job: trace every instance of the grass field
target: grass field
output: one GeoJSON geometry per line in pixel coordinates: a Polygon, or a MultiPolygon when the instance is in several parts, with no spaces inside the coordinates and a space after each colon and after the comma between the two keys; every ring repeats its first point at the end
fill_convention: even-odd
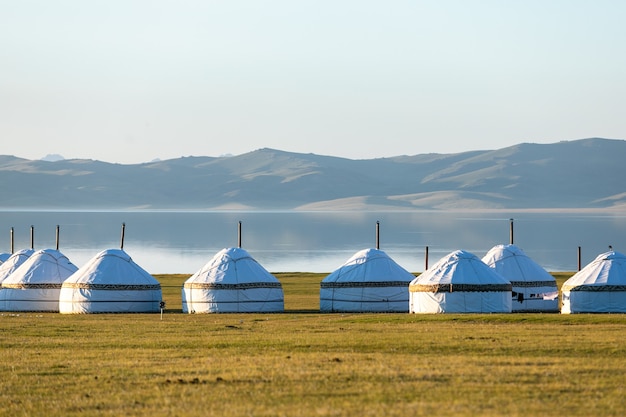
{"type": "MultiPolygon", "coordinates": [[[[158,275],[168,307],[164,314],[100,315],[70,315],[31,313],[5,313],[0,316],[0,415],[15,416],[129,415],[146,416],[358,416],[465,415],[557,416],[622,415],[626,412],[626,315],[495,314],[491,315],[319,314],[319,283],[325,274],[275,274],[284,285],[286,313],[274,314],[183,315],[180,309],[180,289],[187,275],[158,275]]],[[[570,274],[557,275],[559,287],[570,274]]]]}

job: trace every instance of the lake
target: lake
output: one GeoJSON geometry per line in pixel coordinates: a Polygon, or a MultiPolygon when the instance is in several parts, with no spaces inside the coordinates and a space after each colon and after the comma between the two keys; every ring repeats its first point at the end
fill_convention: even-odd
{"type": "Polygon", "coordinates": [[[457,249],[466,249],[481,258],[493,245],[509,243],[510,218],[514,219],[514,243],[548,271],[575,271],[578,265],[578,246],[582,248],[582,265],[587,264],[611,245],[616,251],[626,252],[626,213],[516,212],[503,213],[414,211],[378,212],[283,212],[229,211],[212,212],[196,211],[0,211],[0,234],[5,232],[6,240],[0,236],[0,252],[10,252],[10,227],[14,228],[15,250],[31,247],[31,224],[34,230],[34,249],[54,248],[56,244],[56,225],[60,230],[59,248],[78,268],[101,250],[120,247],[122,223],[125,223],[124,250],[141,266],[152,274],[169,273],[195,273],[221,248],[238,246],[238,228],[241,221],[242,246],[270,272],[332,272],[359,250],[376,247],[376,221],[380,225],[378,235],[381,249],[407,270],[418,273],[425,269],[425,248],[429,248],[429,265],[433,265],[441,257],[457,249]]]}

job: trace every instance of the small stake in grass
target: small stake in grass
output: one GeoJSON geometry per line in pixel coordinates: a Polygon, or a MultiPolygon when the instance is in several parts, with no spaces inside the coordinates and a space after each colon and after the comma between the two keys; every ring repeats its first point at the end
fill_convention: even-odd
{"type": "Polygon", "coordinates": [[[163,318],[163,312],[165,308],[166,305],[165,301],[160,301],[160,315],[161,321],[163,318]]]}

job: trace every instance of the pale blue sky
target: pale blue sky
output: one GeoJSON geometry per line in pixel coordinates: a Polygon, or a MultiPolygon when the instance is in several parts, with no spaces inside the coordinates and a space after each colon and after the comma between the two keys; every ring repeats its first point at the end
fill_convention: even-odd
{"type": "Polygon", "coordinates": [[[626,138],[626,24],[626,1],[616,0],[548,0],[316,1],[54,0],[0,0],[0,153],[36,159],[55,152],[67,158],[88,158],[114,162],[131,163],[193,155],[239,154],[266,147],[296,152],[341,156],[355,159],[500,148],[522,142],[546,143],[590,137],[626,138]]]}

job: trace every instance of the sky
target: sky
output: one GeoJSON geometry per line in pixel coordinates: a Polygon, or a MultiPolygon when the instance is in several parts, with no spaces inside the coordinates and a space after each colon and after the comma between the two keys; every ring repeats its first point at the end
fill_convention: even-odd
{"type": "Polygon", "coordinates": [[[38,159],[50,154],[120,163],[136,163],[187,156],[237,155],[263,148],[357,159],[502,148],[524,142],[547,143],[593,137],[625,139],[626,57],[626,1],[618,0],[262,0],[18,0],[0,0],[0,154],[38,159]]]}

